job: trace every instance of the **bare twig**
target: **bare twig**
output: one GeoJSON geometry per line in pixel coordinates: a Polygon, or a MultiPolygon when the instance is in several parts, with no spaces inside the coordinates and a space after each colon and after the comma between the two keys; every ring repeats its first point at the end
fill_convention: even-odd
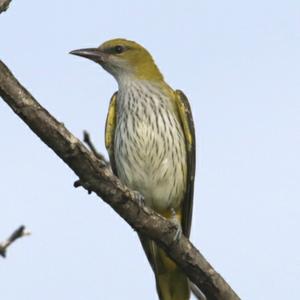
{"type": "Polygon", "coordinates": [[[177,227],[172,223],[150,209],[142,205],[140,201],[142,197],[130,190],[120,182],[120,180],[114,175],[109,167],[101,167],[100,160],[93,154],[74,136],[67,130],[63,124],[59,122],[49,114],[16,79],[6,66],[0,60],[0,95],[3,99],[13,110],[31,129],[45,143],[74,171],[80,179],[80,182],[83,187],[89,189],[94,192],[107,203],[138,232],[147,236],[158,243],[167,253],[182,269],[186,274],[198,287],[205,295],[208,300],[238,300],[239,298],[227,283],[212,267],[187,238],[182,235],[175,243],[174,238],[177,233],[177,227]]]}
{"type": "Polygon", "coordinates": [[[25,236],[30,235],[30,232],[26,230],[25,226],[22,225],[11,234],[9,238],[8,238],[4,241],[0,243],[0,255],[5,258],[6,257],[7,249],[8,247],[18,239],[25,236]]]}
{"type": "Polygon", "coordinates": [[[9,5],[11,1],[12,0],[0,0],[0,14],[8,9],[9,5]]]}
{"type": "Polygon", "coordinates": [[[106,165],[109,165],[109,163],[101,153],[99,153],[94,145],[91,140],[90,137],[89,133],[86,131],[83,132],[84,137],[84,141],[88,146],[95,156],[106,165]]]}

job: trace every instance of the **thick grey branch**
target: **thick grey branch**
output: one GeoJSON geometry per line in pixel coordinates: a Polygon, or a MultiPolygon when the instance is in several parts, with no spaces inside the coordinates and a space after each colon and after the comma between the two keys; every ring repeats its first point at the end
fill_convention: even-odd
{"type": "Polygon", "coordinates": [[[8,9],[9,5],[11,1],[12,0],[0,0],[0,14],[8,9]]]}
{"type": "Polygon", "coordinates": [[[182,236],[178,241],[174,242],[174,238],[177,232],[177,227],[173,224],[149,208],[142,206],[138,194],[131,191],[125,186],[120,181],[111,171],[109,167],[103,166],[93,152],[89,151],[82,143],[65,128],[64,124],[59,122],[46,111],[17,80],[5,65],[0,60],[0,95],[3,99],[13,110],[31,129],[46,144],[71,168],[80,179],[80,184],[88,190],[93,191],[107,203],[137,231],[155,240],[184,271],[187,275],[201,290],[206,296],[208,300],[235,300],[240,299],[225,281],[212,267],[186,237],[182,236]]]}
{"type": "Polygon", "coordinates": [[[0,243],[0,255],[5,258],[6,256],[7,248],[18,239],[25,236],[29,235],[30,233],[27,231],[26,230],[25,226],[22,225],[11,234],[9,238],[8,238],[4,241],[0,243]]]}

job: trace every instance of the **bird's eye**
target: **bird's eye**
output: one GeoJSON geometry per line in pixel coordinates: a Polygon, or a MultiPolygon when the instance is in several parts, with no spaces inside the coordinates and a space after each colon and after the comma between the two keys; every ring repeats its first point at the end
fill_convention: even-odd
{"type": "Polygon", "coordinates": [[[123,50],[125,50],[123,46],[119,45],[117,45],[117,47],[116,45],[114,49],[115,51],[115,52],[119,54],[123,52],[125,51],[123,50]]]}

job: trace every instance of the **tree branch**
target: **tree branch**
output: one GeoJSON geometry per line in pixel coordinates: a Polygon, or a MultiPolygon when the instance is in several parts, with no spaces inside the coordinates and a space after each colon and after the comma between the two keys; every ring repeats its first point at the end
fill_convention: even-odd
{"type": "Polygon", "coordinates": [[[22,225],[11,234],[9,238],[4,241],[0,243],[0,255],[5,258],[6,257],[7,249],[8,247],[18,239],[25,236],[30,235],[30,232],[27,231],[25,227],[25,226],[22,225]]]}
{"type": "Polygon", "coordinates": [[[90,151],[74,136],[65,128],[64,124],[59,122],[46,111],[17,80],[5,65],[0,60],[0,95],[3,99],[12,109],[31,129],[46,144],[71,168],[80,179],[80,182],[83,187],[94,192],[107,203],[138,232],[143,234],[156,241],[183,270],[190,279],[204,293],[208,300],[235,300],[240,299],[225,281],[212,267],[186,237],[182,235],[179,240],[173,242],[177,232],[177,227],[171,222],[167,220],[149,208],[141,205],[141,196],[136,192],[130,190],[120,182],[120,180],[113,174],[108,166],[104,166],[94,153],[90,151]]]}
{"type": "Polygon", "coordinates": [[[0,0],[0,14],[8,9],[9,5],[11,1],[12,0],[0,0]]]}

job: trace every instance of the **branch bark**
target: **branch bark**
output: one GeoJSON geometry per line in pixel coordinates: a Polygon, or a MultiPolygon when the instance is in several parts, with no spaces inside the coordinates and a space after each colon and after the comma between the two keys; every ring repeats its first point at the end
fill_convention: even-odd
{"type": "Polygon", "coordinates": [[[25,226],[22,225],[11,234],[9,238],[8,238],[4,241],[0,243],[0,255],[5,258],[6,257],[7,249],[8,247],[18,239],[25,236],[30,235],[30,232],[27,231],[25,227],[25,226]]]}
{"type": "Polygon", "coordinates": [[[174,242],[174,238],[177,232],[177,227],[171,222],[167,220],[149,208],[141,205],[141,196],[136,192],[132,191],[122,184],[118,178],[113,175],[109,166],[105,166],[94,153],[90,151],[57,120],[33,98],[31,94],[21,85],[5,65],[0,60],[0,95],[3,99],[22,120],[30,127],[32,131],[60,157],[74,172],[80,179],[81,185],[88,190],[93,191],[107,203],[138,232],[146,235],[157,242],[168,254],[184,271],[191,281],[195,283],[202,292],[204,293],[208,300],[235,300],[240,299],[220,275],[216,272],[203,256],[192,244],[187,238],[182,235],[178,241],[174,242]]]}
{"type": "Polygon", "coordinates": [[[8,9],[9,5],[11,1],[12,0],[0,0],[0,14],[8,9]]]}

